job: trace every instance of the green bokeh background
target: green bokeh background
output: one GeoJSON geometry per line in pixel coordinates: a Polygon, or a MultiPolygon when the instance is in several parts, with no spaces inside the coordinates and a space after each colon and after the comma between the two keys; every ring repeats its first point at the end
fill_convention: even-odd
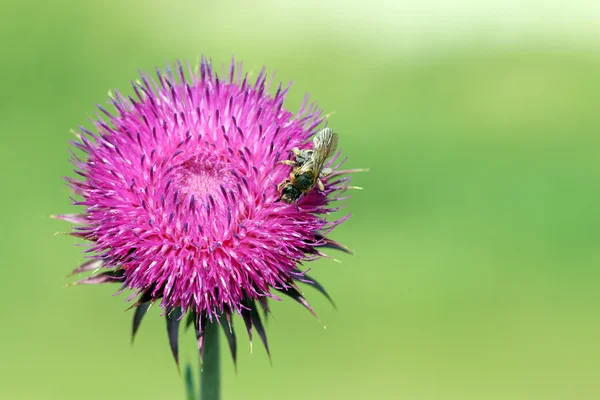
{"type": "MultiPolygon", "coordinates": [[[[268,322],[273,366],[258,342],[252,355],[242,330],[238,331],[239,359],[237,374],[223,349],[223,399],[600,399],[600,294],[599,288],[600,170],[600,55],[593,21],[599,11],[593,2],[578,1],[563,10],[558,2],[428,2],[410,5],[380,0],[365,2],[208,2],[114,1],[0,5],[1,66],[0,122],[2,217],[0,300],[0,399],[184,399],[184,388],[168,349],[164,323],[156,309],[146,318],[134,346],[129,341],[132,312],[125,313],[124,295],[113,297],[115,287],[64,287],[66,274],[84,260],[72,237],[53,234],[68,229],[67,223],[46,219],[49,214],[71,212],[67,189],[60,177],[72,173],[68,158],[69,130],[86,121],[96,103],[105,102],[109,88],[127,89],[137,73],[179,58],[193,60],[205,53],[219,66],[234,55],[256,74],[264,63],[281,81],[295,80],[287,107],[295,111],[306,91],[326,112],[335,111],[329,123],[341,133],[341,145],[352,167],[370,167],[372,172],[355,176],[355,183],[366,190],[354,193],[345,210],[354,216],[332,235],[356,251],[353,256],[335,254],[342,264],[325,259],[312,265],[314,276],[327,287],[339,306],[335,311],[316,291],[305,290],[327,329],[291,300],[272,305],[275,319],[268,322]]],[[[182,361],[197,360],[191,332],[182,337],[182,361]]]]}

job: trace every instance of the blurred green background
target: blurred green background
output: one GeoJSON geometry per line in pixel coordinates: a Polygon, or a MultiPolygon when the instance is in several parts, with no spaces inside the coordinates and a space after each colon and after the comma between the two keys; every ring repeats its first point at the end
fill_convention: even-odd
{"type": "MultiPolygon", "coordinates": [[[[279,81],[295,80],[287,107],[296,111],[306,91],[332,116],[330,124],[341,133],[341,144],[351,167],[371,167],[371,173],[357,175],[354,182],[366,190],[354,193],[347,208],[354,216],[332,235],[356,251],[354,256],[336,254],[342,265],[326,259],[312,265],[314,276],[324,283],[339,306],[337,311],[309,287],[305,292],[328,329],[291,300],[273,305],[274,318],[268,325],[273,367],[259,342],[251,355],[242,329],[237,333],[240,352],[237,375],[224,349],[223,399],[600,399],[600,271],[600,166],[600,58],[597,2],[575,1],[564,7],[557,1],[432,1],[405,3],[386,1],[212,2],[112,1],[0,4],[1,64],[0,127],[3,227],[1,257],[0,399],[184,399],[184,388],[169,351],[164,323],[156,309],[146,319],[133,347],[130,343],[131,312],[125,313],[124,295],[112,297],[116,287],[64,287],[66,274],[84,260],[72,237],[53,234],[68,229],[67,223],[46,219],[47,214],[71,212],[69,193],[60,176],[72,174],[68,150],[69,130],[85,122],[112,87],[127,90],[138,69],[149,71],[177,58],[193,60],[205,53],[219,66],[233,55],[255,74],[264,63],[279,81]]],[[[182,337],[183,362],[197,359],[190,332],[182,337]]]]}

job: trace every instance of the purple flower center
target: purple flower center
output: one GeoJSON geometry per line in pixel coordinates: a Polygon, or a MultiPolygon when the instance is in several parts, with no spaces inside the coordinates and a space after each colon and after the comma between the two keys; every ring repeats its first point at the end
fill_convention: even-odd
{"type": "Polygon", "coordinates": [[[176,173],[176,177],[177,187],[184,193],[190,196],[193,195],[197,198],[203,198],[209,195],[216,195],[222,185],[227,189],[232,189],[230,186],[232,181],[231,168],[229,162],[225,157],[221,157],[204,153],[200,153],[189,158],[178,167],[176,173]]]}

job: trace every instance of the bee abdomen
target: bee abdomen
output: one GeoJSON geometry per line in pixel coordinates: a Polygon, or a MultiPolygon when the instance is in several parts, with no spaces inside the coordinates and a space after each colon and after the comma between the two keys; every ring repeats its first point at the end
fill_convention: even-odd
{"type": "Polygon", "coordinates": [[[296,177],[294,181],[294,185],[299,189],[304,192],[308,191],[309,190],[313,187],[315,182],[311,173],[306,173],[296,177]]]}

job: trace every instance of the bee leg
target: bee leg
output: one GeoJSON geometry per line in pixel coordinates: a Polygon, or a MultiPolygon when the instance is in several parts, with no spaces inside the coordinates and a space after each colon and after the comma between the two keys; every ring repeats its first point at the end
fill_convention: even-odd
{"type": "Polygon", "coordinates": [[[317,180],[317,183],[319,191],[324,192],[325,190],[324,184],[323,183],[319,177],[317,180]]]}
{"type": "Polygon", "coordinates": [[[299,156],[303,153],[302,152],[299,148],[295,147],[292,149],[292,153],[293,152],[295,156],[299,156]]]}
{"type": "Polygon", "coordinates": [[[321,170],[320,177],[325,177],[331,175],[333,172],[334,171],[330,168],[324,168],[321,170]]]}
{"type": "Polygon", "coordinates": [[[293,182],[294,178],[295,180],[295,175],[294,171],[291,171],[289,177],[290,175],[289,183],[293,182]]]}
{"type": "Polygon", "coordinates": [[[281,164],[293,166],[297,166],[298,165],[297,162],[296,162],[292,160],[284,160],[280,161],[276,164],[281,164]]]}

